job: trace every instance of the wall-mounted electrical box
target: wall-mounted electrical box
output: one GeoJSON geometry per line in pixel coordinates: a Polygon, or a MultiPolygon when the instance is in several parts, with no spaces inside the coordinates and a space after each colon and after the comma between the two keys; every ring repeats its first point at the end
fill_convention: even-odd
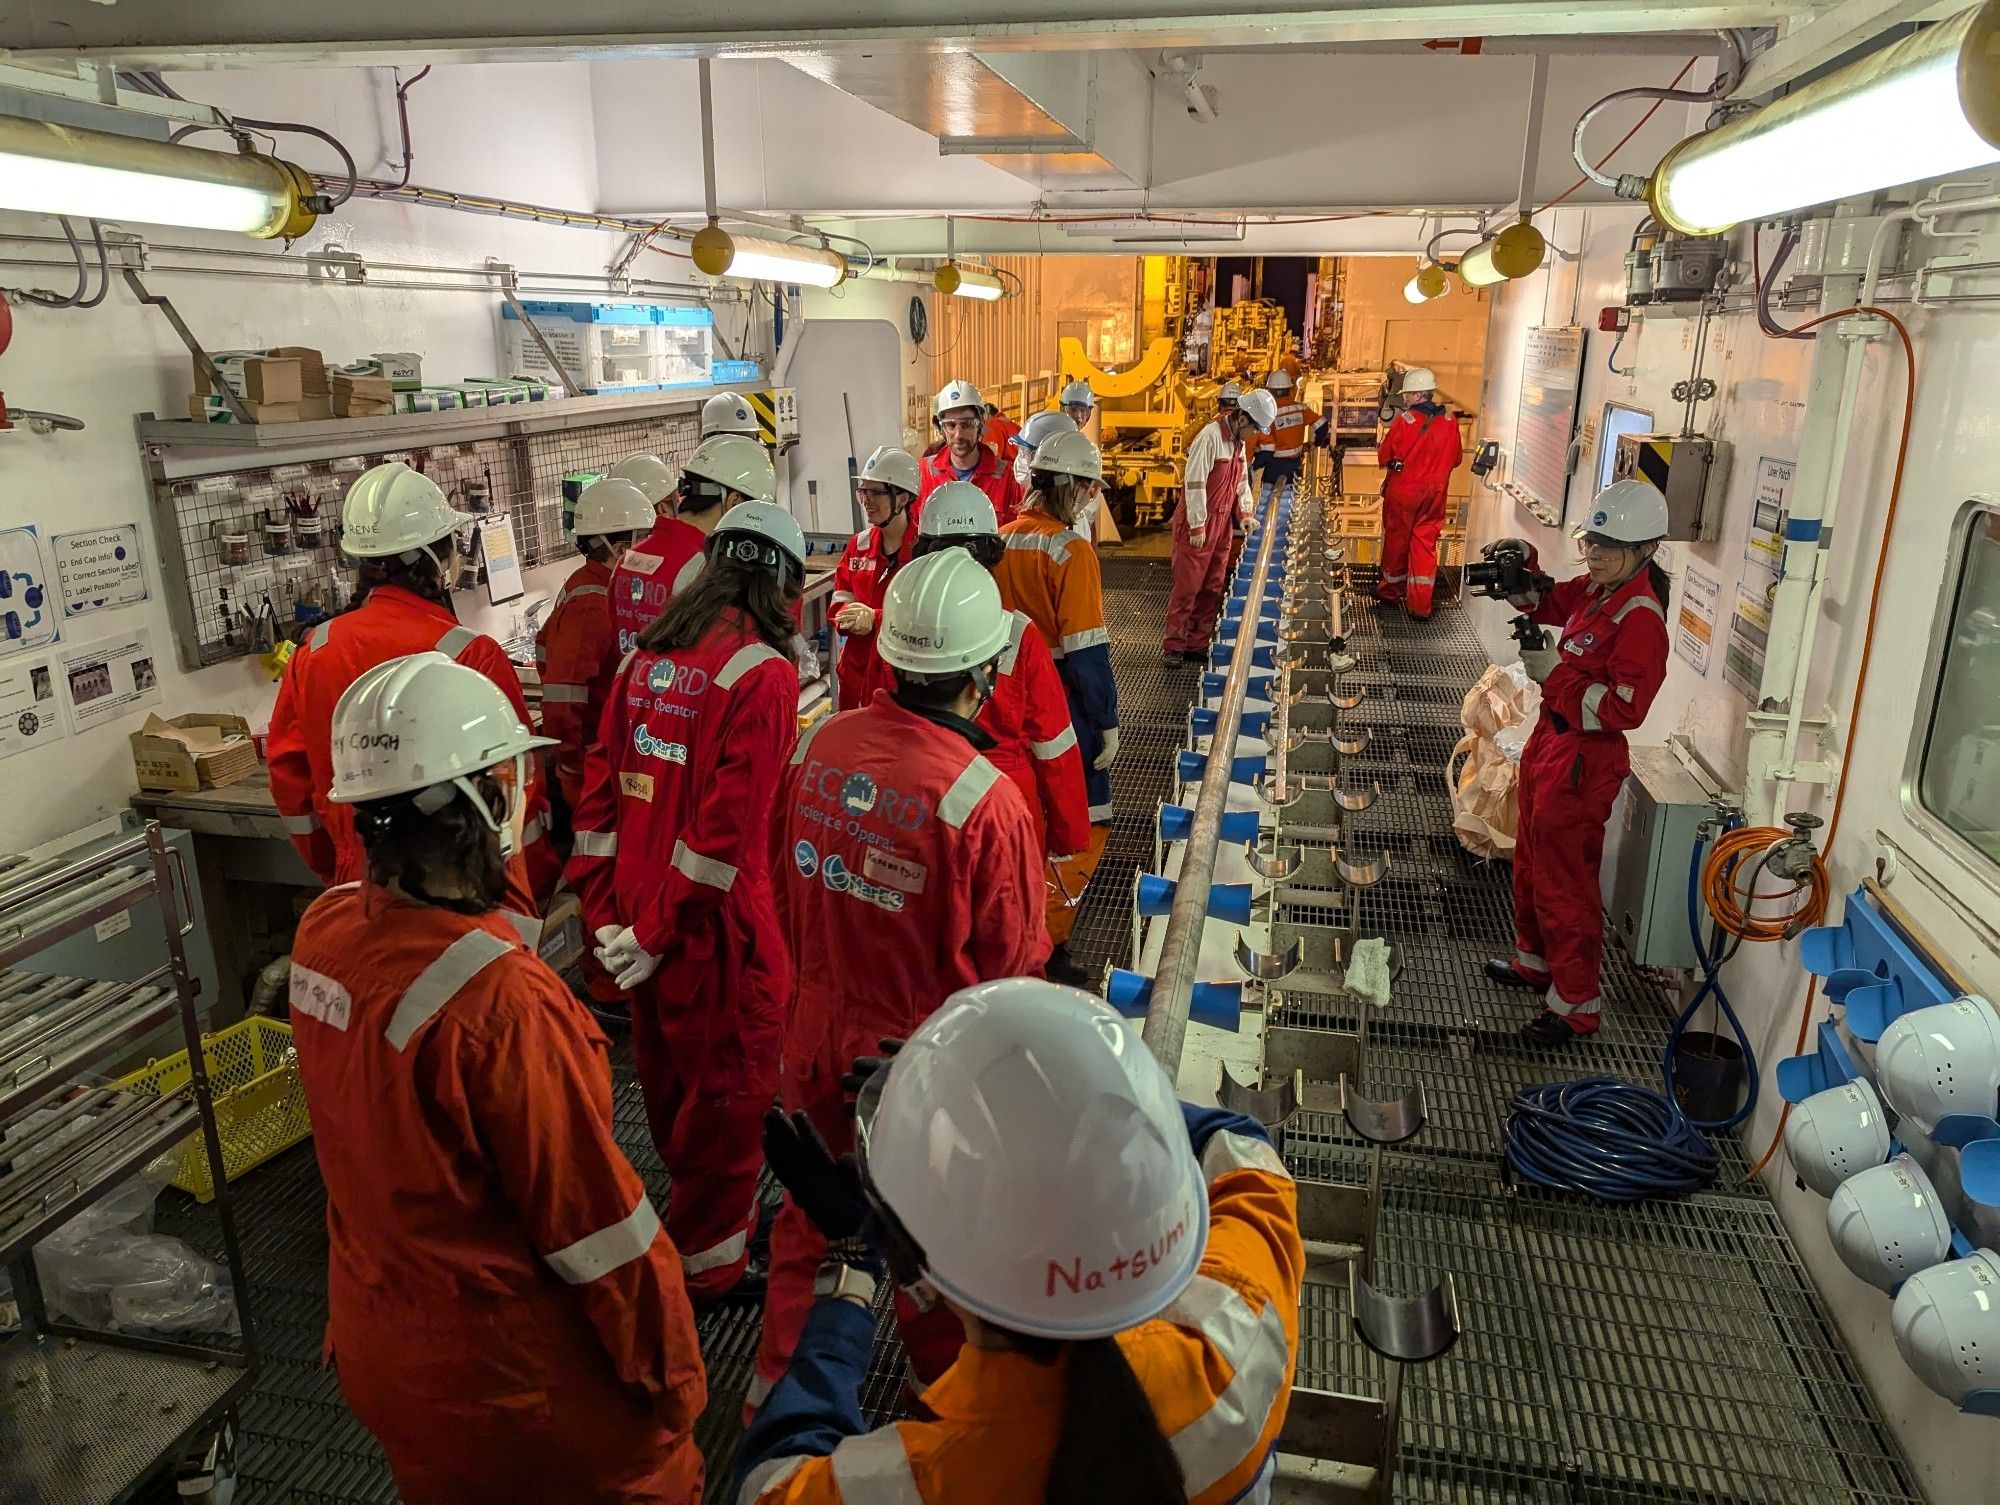
{"type": "Polygon", "coordinates": [[[1633,746],[1630,751],[1630,773],[1613,805],[1599,875],[1606,916],[1636,963],[1647,966],[1693,968],[1698,962],[1687,919],[1687,879],[1698,827],[1711,810],[1708,793],[1666,748],[1633,746]]]}
{"type": "Polygon", "coordinates": [[[1667,539],[1681,541],[1713,541],[1719,534],[1730,453],[1729,442],[1702,437],[1652,433],[1620,435],[1613,471],[1613,479],[1636,478],[1650,482],[1666,497],[1669,516],[1667,539]]]}

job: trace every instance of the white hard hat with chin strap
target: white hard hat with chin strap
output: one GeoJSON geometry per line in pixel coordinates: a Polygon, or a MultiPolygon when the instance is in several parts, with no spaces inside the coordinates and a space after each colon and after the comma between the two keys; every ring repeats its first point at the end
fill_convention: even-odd
{"type": "Polygon", "coordinates": [[[657,506],[676,490],[677,478],[672,469],[657,456],[646,453],[636,453],[617,462],[608,474],[612,477],[627,480],[637,485],[651,503],[657,506]]]}
{"type": "Polygon", "coordinates": [[[892,514],[906,511],[921,489],[921,474],[917,461],[906,451],[897,446],[884,445],[877,447],[863,464],[860,474],[860,481],[881,486],[899,495],[892,503],[892,514]]]}
{"type": "Polygon", "coordinates": [[[991,696],[992,686],[987,670],[1009,643],[1011,622],[990,572],[961,548],[920,555],[893,575],[885,597],[878,634],[878,651],[885,663],[902,672],[937,680],[958,673],[971,673],[983,696],[991,696]]]}
{"type": "Polygon", "coordinates": [[[700,430],[704,439],[723,434],[733,434],[759,439],[762,433],[761,425],[746,400],[736,392],[726,391],[707,400],[701,409],[700,430]]]}
{"type": "Polygon", "coordinates": [[[1248,419],[1259,432],[1268,433],[1275,424],[1277,417],[1277,402],[1268,390],[1256,389],[1242,395],[1237,411],[1248,419]]]}
{"type": "Polygon", "coordinates": [[[402,462],[388,462],[371,468],[352,483],[342,501],[341,548],[347,555],[360,559],[398,558],[413,564],[428,547],[477,521],[477,515],[452,509],[438,484],[402,462]]]}

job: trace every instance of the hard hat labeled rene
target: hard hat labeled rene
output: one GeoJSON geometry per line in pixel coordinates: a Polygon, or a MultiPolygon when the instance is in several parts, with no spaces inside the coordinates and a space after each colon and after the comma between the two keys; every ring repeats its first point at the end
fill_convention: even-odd
{"type": "Polygon", "coordinates": [[[1977,1391],[2000,1392],[2000,1255],[1981,1248],[1967,1258],[1940,1263],[1910,1276],[1897,1294],[1892,1309],[1892,1330],[1898,1351],[1921,1380],[1936,1393],[1958,1404],[1977,1391]]]}
{"type": "Polygon", "coordinates": [[[1929,1136],[1946,1114],[1967,1113],[1983,1118],[1993,1118],[2000,1095],[2000,1016],[1983,996],[1970,995],[1944,1004],[1914,1010],[1900,1016],[1885,1029],[1876,1048],[1877,1079],[1890,1105],[1929,1136]]]}
{"type": "Polygon", "coordinates": [[[1636,544],[1664,539],[1670,525],[1665,496],[1651,483],[1633,478],[1617,480],[1596,495],[1583,522],[1574,530],[1577,536],[1596,535],[1618,542],[1636,544]]]}
{"type": "Polygon", "coordinates": [[[338,699],[331,722],[332,802],[347,803],[371,800],[462,780],[533,749],[556,745],[554,739],[533,735],[495,682],[435,651],[390,659],[364,672],[338,699]]]}
{"type": "MultiPolygon", "coordinates": [[[[718,549],[728,553],[731,540],[752,540],[766,546],[766,563],[776,563],[767,553],[773,549],[787,557],[803,571],[808,551],[804,532],[794,517],[786,510],[770,503],[752,501],[735,504],[725,512],[716,526],[711,542],[718,549]]],[[[737,553],[733,557],[744,558],[745,554],[737,553]]]]}
{"type": "Polygon", "coordinates": [[[1268,390],[1256,389],[1243,395],[1237,410],[1250,420],[1260,432],[1269,432],[1277,419],[1277,402],[1268,390]]]}
{"type": "Polygon", "coordinates": [[[683,473],[711,481],[748,499],[770,503],[775,501],[775,471],[769,454],[761,443],[735,434],[720,434],[702,441],[685,464],[683,473]]]}
{"type": "Polygon", "coordinates": [[[1208,1195],[1173,1087],[1158,1063],[1115,1012],[1088,993],[1037,979],[1015,977],[955,992],[907,1042],[892,1065],[864,1137],[868,1180],[922,1250],[926,1277],[951,1302],[1007,1329],[1044,1338],[1077,1340],[1108,1336],[1156,1317],[1185,1290],[1201,1261],[1208,1233],[1208,1195]]]}
{"type": "Polygon", "coordinates": [[[1909,1155],[1900,1155],[1886,1163],[1860,1171],[1838,1185],[1829,1201],[1827,1219],[1828,1236],[1841,1260],[1854,1275],[1886,1291],[1894,1289],[1904,1279],[1945,1259],[1950,1252],[1951,1229],[1935,1188],[1920,1166],[1909,1155]]]}
{"type": "Polygon", "coordinates": [[[653,526],[655,511],[652,499],[633,481],[614,475],[600,479],[586,487],[577,501],[573,522],[573,531],[578,539],[627,532],[646,532],[653,526]]]}
{"type": "Polygon", "coordinates": [[[922,489],[918,463],[908,452],[898,447],[884,445],[876,448],[861,468],[860,478],[864,481],[894,488],[913,495],[922,489]]]}
{"type": "Polygon", "coordinates": [[[1098,447],[1082,432],[1056,433],[1037,448],[1033,460],[1034,470],[1096,482],[1102,479],[1101,456],[1098,447]]]}
{"type": "Polygon", "coordinates": [[[735,392],[723,392],[707,400],[701,409],[700,428],[704,439],[720,434],[734,434],[758,438],[763,431],[747,400],[735,392]]]}
{"type": "Polygon", "coordinates": [[[1830,1198],[1841,1183],[1862,1170],[1882,1164],[1889,1156],[1891,1140],[1886,1114],[1873,1086],[1863,1077],[1814,1094],[1797,1104],[1786,1121],[1784,1140],[1791,1163],[1802,1180],[1819,1195],[1830,1198]]]}
{"type": "Polygon", "coordinates": [[[935,396],[933,409],[934,417],[941,419],[947,412],[969,408],[983,415],[985,403],[976,385],[962,380],[954,380],[947,383],[935,396]]]}
{"type": "Polygon", "coordinates": [[[969,482],[951,481],[938,486],[926,501],[919,519],[918,530],[919,537],[978,537],[998,535],[997,515],[991,501],[979,487],[969,482]]]}
{"type": "Polygon", "coordinates": [[[476,521],[476,515],[452,509],[439,485],[402,462],[386,462],[365,472],[351,484],[342,503],[342,551],[355,558],[381,558],[407,554],[449,536],[459,527],[476,521]]]}
{"type": "Polygon", "coordinates": [[[886,663],[909,674],[948,675],[987,665],[1002,652],[1009,639],[1011,621],[990,572],[959,548],[916,557],[894,575],[887,590],[878,637],[878,651],[886,663]]]}
{"type": "Polygon", "coordinates": [[[660,457],[647,453],[637,453],[619,461],[611,468],[610,476],[633,482],[655,506],[674,491],[678,480],[674,472],[660,457]]]}
{"type": "Polygon", "coordinates": [[[1031,453],[1058,433],[1077,432],[1077,426],[1067,413],[1055,410],[1043,410],[1031,415],[1018,433],[1012,436],[1010,442],[1018,448],[1031,453]]]}

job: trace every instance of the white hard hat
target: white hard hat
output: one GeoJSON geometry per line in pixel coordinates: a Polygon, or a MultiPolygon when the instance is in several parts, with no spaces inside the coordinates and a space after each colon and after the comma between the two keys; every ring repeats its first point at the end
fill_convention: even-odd
{"type": "Polygon", "coordinates": [[[1019,432],[1012,437],[1010,442],[1031,454],[1041,445],[1058,433],[1078,431],[1076,423],[1065,413],[1059,410],[1043,410],[1030,415],[1019,432]]]}
{"type": "Polygon", "coordinates": [[[737,393],[725,391],[705,401],[701,411],[700,428],[703,439],[722,434],[732,434],[759,438],[762,432],[758,419],[745,399],[737,393]]]}
{"type": "Polygon", "coordinates": [[[1078,1340],[1112,1335],[1156,1317],[1187,1288],[1204,1254],[1208,1229],[1207,1194],[1173,1085],[1114,1010],[1086,992],[1037,979],[1011,977],[957,991],[911,1036],[894,1061],[864,1136],[868,1181],[922,1251],[926,1279],[952,1302],[1006,1329],[1044,1338],[1078,1340]]]}
{"type": "Polygon", "coordinates": [[[1034,471],[1069,476],[1094,482],[1102,480],[1101,457],[1098,447],[1081,432],[1055,434],[1037,448],[1032,463],[1034,471]]]}
{"type": "Polygon", "coordinates": [[[1830,1199],[1827,1214],[1828,1234],[1837,1254],[1854,1275],[1884,1290],[1891,1290],[1902,1280],[1945,1259],[1950,1251],[1951,1229],[1935,1188],[1920,1166],[1906,1154],[1859,1172],[1840,1184],[1830,1199]]]}
{"type": "Polygon", "coordinates": [[[933,406],[934,417],[941,419],[946,412],[963,408],[973,409],[983,414],[985,405],[982,395],[972,383],[961,380],[954,380],[947,383],[936,395],[933,406]]]}
{"type": "Polygon", "coordinates": [[[1654,541],[1664,537],[1669,527],[1668,508],[1663,494],[1650,483],[1632,478],[1617,480],[1596,495],[1584,520],[1574,531],[1576,536],[1597,535],[1619,542],[1636,544],[1654,541]]]}
{"type": "Polygon", "coordinates": [[[1944,1262],[1912,1275],[1897,1294],[1892,1309],[1892,1330],[1897,1348],[1908,1365],[1930,1389],[1957,1404],[1976,1391],[2000,1392],[2000,1254],[1978,1248],[1967,1258],[1944,1262]]]}
{"type": "Polygon", "coordinates": [[[876,448],[861,468],[860,479],[900,490],[911,495],[919,493],[922,482],[917,461],[906,451],[897,447],[885,445],[876,448]]]}
{"type": "Polygon", "coordinates": [[[1867,1078],[1858,1078],[1846,1084],[1815,1093],[1796,1104],[1787,1120],[1784,1139],[1791,1163],[1802,1180],[1821,1196],[1830,1197],[1841,1183],[1861,1170],[1882,1164],[1890,1154],[1891,1138],[1883,1106],[1867,1078]]]}
{"type": "Polygon", "coordinates": [[[788,556],[803,570],[807,554],[807,543],[801,526],[789,512],[771,503],[751,501],[735,504],[722,515],[710,540],[710,553],[776,566],[776,561],[768,551],[773,548],[788,556]],[[737,540],[750,544],[747,548],[732,547],[737,540]]]}
{"type": "Polygon", "coordinates": [[[775,472],[769,453],[760,442],[735,434],[724,433],[705,439],[685,462],[684,473],[709,480],[748,499],[770,503],[775,501],[775,472]]]}
{"type": "Polygon", "coordinates": [[[1891,1106],[1929,1135],[1944,1115],[1967,1112],[1982,1118],[1994,1118],[2000,1091],[2000,1016],[1984,997],[1968,996],[1947,1003],[1914,1010],[1898,1017],[1883,1033],[1876,1050],[1877,1081],[1891,1106]]]}
{"type": "Polygon", "coordinates": [[[1260,432],[1269,432],[1277,419],[1277,404],[1270,392],[1262,389],[1254,389],[1242,395],[1237,411],[1247,417],[1260,432]]]}
{"type": "Polygon", "coordinates": [[[1081,379],[1070,381],[1063,389],[1059,399],[1060,406],[1082,405],[1089,407],[1096,407],[1094,394],[1088,382],[1081,379]]]}
{"type": "Polygon", "coordinates": [[[556,745],[552,739],[531,734],[504,693],[491,679],[434,650],[388,660],[362,673],[338,699],[331,722],[332,783],[328,798],[339,803],[366,801],[444,784],[459,784],[481,809],[485,807],[464,781],[473,775],[536,748],[556,745]]]}
{"type": "Polygon", "coordinates": [[[671,468],[657,456],[647,453],[636,453],[620,461],[611,468],[609,475],[629,481],[637,485],[651,503],[657,505],[675,490],[678,479],[671,468]]]}
{"type": "Polygon", "coordinates": [[[1294,386],[1294,381],[1291,375],[1282,369],[1272,371],[1267,378],[1266,387],[1270,390],[1276,392],[1290,392],[1294,386]]]}
{"type": "Polygon", "coordinates": [[[999,528],[996,511],[991,501],[979,487],[970,482],[950,481],[939,486],[926,500],[918,521],[918,536],[923,537],[997,536],[999,528]]]}
{"type": "Polygon", "coordinates": [[[1011,622],[991,573],[962,549],[953,548],[917,557],[894,574],[887,590],[878,633],[878,653],[891,667],[913,674],[948,675],[988,664],[1000,654],[1009,640],[1011,622]]]}
{"type": "Polygon", "coordinates": [[[1218,404],[1235,404],[1239,402],[1242,394],[1240,382],[1232,379],[1224,383],[1218,392],[1218,404]]]}
{"type": "Polygon", "coordinates": [[[371,468],[354,481],[343,499],[341,547],[346,554],[359,558],[379,558],[406,554],[446,537],[460,527],[475,521],[475,515],[453,509],[436,483],[402,462],[388,462],[371,468]]]}
{"type": "Polygon", "coordinates": [[[1431,369],[1422,367],[1412,367],[1405,371],[1399,391],[1405,395],[1420,392],[1435,391],[1437,384],[1435,375],[1431,369]]]}
{"type": "Polygon", "coordinates": [[[636,482],[614,475],[599,480],[586,487],[579,498],[574,513],[573,530],[578,539],[609,534],[648,531],[656,519],[653,502],[636,482]]]}

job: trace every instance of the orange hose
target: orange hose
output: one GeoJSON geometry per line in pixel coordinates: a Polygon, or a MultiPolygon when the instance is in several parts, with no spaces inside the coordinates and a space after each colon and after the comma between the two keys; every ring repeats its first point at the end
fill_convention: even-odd
{"type": "Polygon", "coordinates": [[[1753,887],[1760,870],[1756,858],[1779,843],[1793,839],[1793,833],[1787,828],[1757,827],[1729,831],[1718,839],[1705,862],[1700,889],[1707,908],[1724,932],[1747,941],[1764,942],[1786,939],[1824,920],[1831,885],[1822,859],[1815,853],[1810,878],[1778,892],[1756,892],[1753,887]],[[1802,900],[1780,915],[1755,914],[1756,904],[1802,896],[1802,900]]]}

